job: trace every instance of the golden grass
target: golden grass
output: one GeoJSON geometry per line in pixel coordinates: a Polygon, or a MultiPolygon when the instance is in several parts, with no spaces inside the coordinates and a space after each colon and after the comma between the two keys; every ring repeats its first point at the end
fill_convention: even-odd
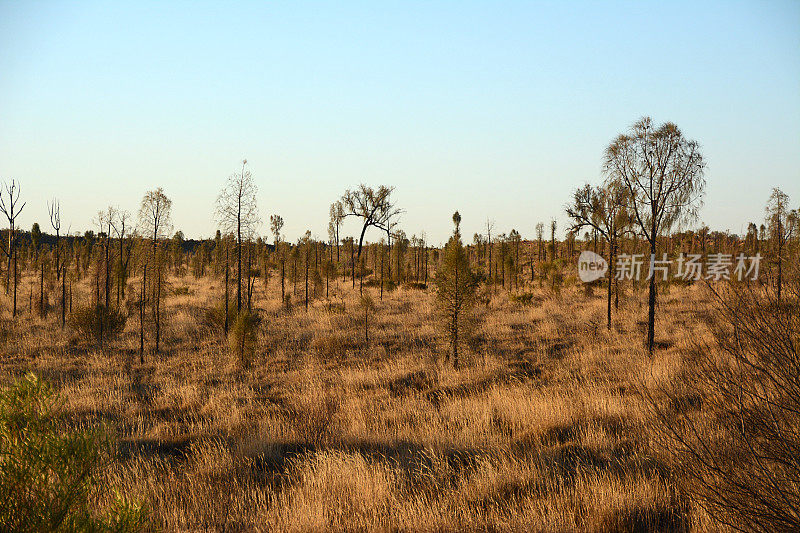
{"type": "MultiPolygon", "coordinates": [[[[579,287],[565,287],[559,297],[536,287],[530,304],[513,303],[500,289],[477,312],[481,319],[458,371],[444,365],[442,354],[448,348],[434,322],[432,294],[404,287],[387,294],[371,319],[369,344],[365,343],[357,296],[348,283],[332,283],[334,310],[323,300],[316,300],[307,313],[300,305],[289,313],[281,310],[279,281],[273,278],[267,291],[259,283],[255,295],[262,318],[256,359],[245,367],[229,351],[223,338],[203,325],[203,311],[217,303],[221,290],[218,279],[171,279],[173,287],[187,287],[189,292],[166,299],[164,349],[138,362],[138,318],[131,316],[124,335],[104,351],[73,341],[71,332],[59,330],[56,312],[44,320],[24,314],[11,323],[6,302],[2,327],[6,346],[0,362],[5,380],[31,369],[52,382],[64,397],[66,410],[79,424],[107,423],[117,434],[120,454],[105,476],[124,492],[148,503],[158,527],[168,530],[361,530],[700,531],[716,529],[681,491],[680,472],[670,468],[651,446],[651,417],[642,389],[680,380],[684,358],[697,338],[710,338],[704,324],[693,315],[705,307],[703,292],[696,288],[674,288],[662,298],[657,324],[658,351],[651,360],[642,347],[645,307],[642,296],[628,291],[611,332],[605,329],[605,300],[601,290],[591,297],[579,287]]],[[[85,298],[87,287],[76,287],[75,299],[85,298]]]]}

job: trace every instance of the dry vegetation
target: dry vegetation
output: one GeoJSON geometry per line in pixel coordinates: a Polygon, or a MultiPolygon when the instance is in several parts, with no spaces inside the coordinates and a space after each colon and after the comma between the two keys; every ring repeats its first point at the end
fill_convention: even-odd
{"type": "MultiPolygon", "coordinates": [[[[287,312],[280,303],[280,281],[273,276],[268,291],[259,283],[255,300],[261,316],[254,351],[245,358],[232,351],[218,328],[207,325],[207,310],[217,306],[223,289],[219,278],[171,277],[169,295],[165,300],[162,352],[138,361],[138,327],[133,314],[121,336],[100,350],[68,329],[61,330],[54,312],[45,320],[24,315],[13,321],[4,302],[2,331],[5,347],[0,363],[5,381],[32,370],[51,382],[64,398],[67,412],[76,425],[108,424],[118,438],[118,458],[104,473],[113,486],[148,505],[156,528],[170,530],[365,530],[700,531],[720,529],[683,491],[682,474],[654,442],[659,433],[648,397],[669,384],[680,385],[698,342],[713,345],[709,294],[702,284],[671,288],[662,294],[656,325],[657,350],[651,359],[643,343],[646,326],[647,293],[627,291],[610,332],[605,329],[605,299],[602,289],[592,295],[569,280],[558,294],[536,287],[529,298],[515,300],[499,288],[476,309],[479,317],[458,371],[443,362],[448,343],[432,319],[435,309],[431,291],[401,287],[379,299],[372,288],[377,311],[371,316],[369,344],[365,343],[358,290],[341,281],[331,283],[332,299],[287,312]]],[[[674,411],[701,410],[701,402],[690,391],[671,400],[674,411]]],[[[91,287],[87,280],[74,287],[76,300],[89,299],[91,287]]]]}

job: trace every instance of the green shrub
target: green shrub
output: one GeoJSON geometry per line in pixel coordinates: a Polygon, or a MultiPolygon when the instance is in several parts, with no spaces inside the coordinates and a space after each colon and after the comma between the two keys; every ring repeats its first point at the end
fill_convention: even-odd
{"type": "Polygon", "coordinates": [[[105,433],[66,430],[59,414],[60,402],[50,387],[31,373],[0,392],[0,515],[0,528],[4,531],[138,531],[147,527],[147,516],[142,507],[118,494],[110,510],[100,513],[90,505],[102,488],[97,477],[103,458],[109,457],[110,441],[105,433]]]}
{"type": "Polygon", "coordinates": [[[533,293],[525,292],[518,294],[509,294],[511,301],[525,305],[530,304],[534,297],[533,293]]]}
{"type": "Polygon", "coordinates": [[[239,314],[232,319],[228,337],[228,343],[230,351],[236,356],[244,367],[248,367],[254,358],[257,346],[257,330],[260,323],[260,317],[256,314],[243,309],[239,314]]]}
{"type": "Polygon", "coordinates": [[[69,320],[69,324],[85,341],[97,340],[101,345],[103,341],[110,341],[117,337],[125,328],[127,317],[121,310],[111,307],[108,308],[101,304],[76,308],[70,315],[69,320]]]}
{"type": "Polygon", "coordinates": [[[194,291],[191,291],[188,286],[179,286],[173,288],[173,294],[177,296],[184,295],[190,295],[194,293],[194,291]]]}
{"type": "MultiPolygon", "coordinates": [[[[201,325],[211,331],[220,334],[224,331],[225,319],[225,311],[224,298],[222,301],[212,307],[206,309],[201,320],[201,325]]],[[[232,321],[231,317],[235,314],[235,305],[233,309],[229,308],[229,325],[232,321]]]]}

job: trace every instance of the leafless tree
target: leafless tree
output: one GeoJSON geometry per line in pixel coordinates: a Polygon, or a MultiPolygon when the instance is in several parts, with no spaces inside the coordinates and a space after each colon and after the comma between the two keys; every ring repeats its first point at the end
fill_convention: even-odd
{"type": "Polygon", "coordinates": [[[341,200],[344,211],[344,217],[354,216],[362,220],[362,228],[360,234],[356,259],[360,259],[362,250],[365,233],[370,226],[386,232],[390,231],[389,223],[392,218],[401,212],[393,204],[390,196],[395,188],[381,185],[377,190],[362,184],[357,189],[346,191],[341,200]]]}
{"type": "Polygon", "coordinates": [[[139,224],[142,229],[142,234],[151,239],[153,253],[156,250],[158,241],[167,237],[172,230],[171,214],[172,201],[165,195],[162,188],[159,188],[146,193],[141,202],[139,213],[139,224]]]}
{"type": "Polygon", "coordinates": [[[257,188],[250,172],[247,168],[247,159],[242,162],[241,171],[230,175],[225,186],[217,198],[216,211],[217,219],[222,228],[226,232],[235,234],[237,239],[237,313],[241,311],[242,300],[241,296],[242,284],[242,239],[253,234],[257,225],[260,221],[256,203],[257,188]]]}
{"type": "Polygon", "coordinates": [[[607,301],[607,328],[611,330],[611,319],[612,315],[611,306],[612,285],[616,268],[616,254],[619,240],[631,222],[630,215],[627,208],[627,191],[613,181],[604,187],[593,187],[588,184],[574,192],[573,203],[567,206],[566,212],[573,222],[570,230],[575,231],[588,226],[601,235],[609,245],[607,301]]]}
{"type": "Polygon", "coordinates": [[[280,249],[281,235],[281,231],[284,225],[284,221],[282,217],[277,214],[270,215],[270,230],[274,237],[274,251],[280,259],[281,265],[281,295],[282,303],[285,298],[285,253],[282,253],[280,249]]]}
{"type": "Polygon", "coordinates": [[[494,228],[494,221],[487,218],[486,222],[486,226],[487,236],[486,244],[488,251],[487,255],[488,257],[487,265],[488,267],[488,278],[491,284],[493,283],[492,270],[492,232],[494,228]]]}
{"type": "Polygon", "coordinates": [[[117,279],[117,304],[119,307],[120,301],[125,299],[125,286],[127,281],[129,264],[131,256],[131,250],[134,243],[130,229],[130,213],[123,210],[115,209],[115,216],[110,221],[110,227],[114,230],[118,243],[117,279]]]}
{"type": "Polygon", "coordinates": [[[111,279],[111,243],[113,222],[117,215],[117,211],[114,207],[110,207],[104,212],[99,212],[97,218],[97,223],[99,227],[98,237],[103,237],[104,269],[104,304],[107,309],[110,305],[111,279]]]}
{"type": "Polygon", "coordinates": [[[331,239],[335,242],[336,250],[336,262],[338,266],[340,259],[340,250],[339,246],[340,242],[340,229],[345,216],[344,207],[341,200],[338,200],[330,205],[330,225],[331,239]]]}
{"type": "Polygon", "coordinates": [[[155,353],[159,350],[161,322],[160,308],[161,297],[164,281],[164,260],[158,252],[158,241],[168,236],[172,229],[171,218],[171,210],[172,202],[164,193],[162,187],[146,193],[142,200],[139,213],[139,223],[143,233],[152,239],[152,253],[144,266],[143,279],[147,278],[148,263],[151,271],[151,283],[153,295],[151,303],[155,325],[155,353]]]}
{"type": "MultiPolygon", "coordinates": [[[[55,266],[57,281],[61,281],[62,288],[61,293],[61,326],[64,327],[66,318],[66,287],[65,280],[62,280],[61,265],[62,267],[61,258],[60,235],[61,226],[60,203],[57,199],[53,199],[53,201],[48,203],[48,209],[51,225],[56,234],[55,253],[55,258],[56,262],[55,266]]],[[[66,267],[64,274],[66,277],[66,267]]]]}
{"type": "Polygon", "coordinates": [[[18,183],[13,178],[9,184],[5,182],[0,190],[0,210],[8,220],[9,228],[7,248],[3,251],[7,258],[7,263],[6,294],[8,294],[9,288],[9,278],[12,274],[12,263],[13,265],[13,306],[12,316],[16,318],[17,308],[17,293],[18,279],[17,264],[16,241],[16,220],[26,205],[26,201],[20,205],[20,197],[21,189],[18,183]]]}
{"type": "Polygon", "coordinates": [[[48,209],[51,225],[56,233],[55,254],[56,263],[55,266],[57,281],[60,280],[60,231],[61,227],[60,206],[60,202],[55,199],[53,201],[48,203],[48,209]]]}
{"type": "Polygon", "coordinates": [[[538,257],[539,261],[543,261],[543,249],[544,243],[543,239],[544,231],[544,223],[538,222],[535,227],[537,237],[538,245],[538,257]]]}
{"type": "MultiPolygon", "coordinates": [[[[610,180],[617,182],[628,191],[630,207],[639,228],[649,243],[651,263],[655,260],[659,236],[680,221],[696,219],[705,187],[704,170],[705,164],[697,142],[685,138],[676,124],[668,122],[656,127],[648,116],[634,123],[629,134],[620,134],[606,150],[604,168],[610,180]]],[[[653,352],[656,297],[656,276],[651,274],[649,281],[647,346],[649,353],[653,352]]]]}

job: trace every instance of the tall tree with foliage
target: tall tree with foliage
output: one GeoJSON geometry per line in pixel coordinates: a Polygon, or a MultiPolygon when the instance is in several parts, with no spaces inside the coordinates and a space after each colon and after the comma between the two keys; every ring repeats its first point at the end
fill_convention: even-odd
{"type": "Polygon", "coordinates": [[[781,299],[783,280],[783,263],[786,245],[794,233],[798,222],[798,210],[789,210],[789,197],[780,188],[773,188],[772,192],[766,206],[767,223],[774,242],[775,261],[777,265],[776,295],[779,303],[781,299]]]}
{"type": "Polygon", "coordinates": [[[460,228],[461,216],[456,211],[453,216],[454,231],[443,251],[442,262],[434,280],[438,306],[443,318],[450,343],[449,361],[451,355],[454,368],[459,367],[458,348],[468,313],[475,303],[478,284],[477,278],[470,268],[468,257],[461,240],[460,228]]]}
{"type": "Polygon", "coordinates": [[[390,232],[391,228],[390,223],[392,218],[399,214],[400,210],[395,207],[391,198],[394,188],[382,185],[377,190],[362,184],[357,189],[347,190],[340,200],[343,210],[342,218],[352,216],[361,219],[362,227],[358,242],[358,250],[356,258],[360,260],[365,233],[370,226],[385,232],[390,232]]]}
{"type": "MultiPolygon", "coordinates": [[[[606,149],[604,168],[610,180],[614,181],[627,190],[630,208],[641,233],[649,243],[651,266],[655,260],[659,237],[680,221],[695,219],[700,205],[705,186],[704,171],[705,165],[698,142],[685,138],[679,127],[670,121],[657,127],[648,116],[635,122],[628,134],[620,134],[606,149]]],[[[647,346],[649,353],[653,353],[656,298],[656,275],[651,275],[649,279],[647,346]]]]}

